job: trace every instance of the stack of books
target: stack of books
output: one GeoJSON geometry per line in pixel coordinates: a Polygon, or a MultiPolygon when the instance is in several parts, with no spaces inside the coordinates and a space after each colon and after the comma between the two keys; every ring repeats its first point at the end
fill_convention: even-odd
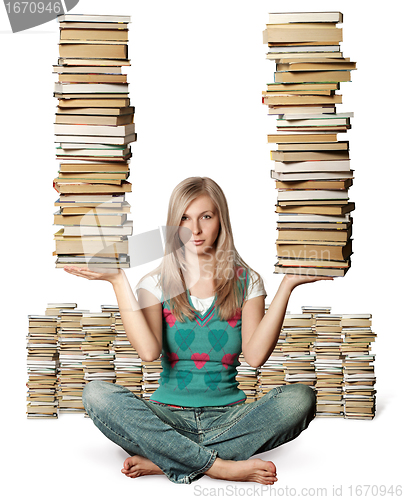
{"type": "MultiPolygon", "coordinates": [[[[258,381],[257,398],[259,399],[274,388],[279,386],[286,385],[285,378],[285,368],[284,364],[287,359],[281,348],[282,345],[285,341],[285,334],[282,328],[279,336],[278,341],[271,355],[265,363],[260,368],[259,366],[257,377],[258,381]]],[[[270,304],[265,304],[265,313],[268,309],[270,304]]]]}
{"type": "Polygon", "coordinates": [[[257,395],[257,399],[259,399],[274,388],[279,386],[286,385],[285,378],[285,369],[284,364],[287,358],[282,352],[279,346],[279,339],[278,343],[268,360],[258,369],[257,381],[258,385],[257,395]]]}
{"type": "Polygon", "coordinates": [[[145,399],[150,399],[150,397],[153,393],[159,386],[159,381],[162,370],[161,359],[148,362],[142,361],[142,393],[141,397],[145,399]]]}
{"type": "Polygon", "coordinates": [[[285,380],[286,384],[299,383],[307,385],[314,388],[316,380],[316,375],[314,365],[315,356],[311,352],[311,345],[315,338],[315,333],[312,324],[312,317],[308,314],[300,314],[298,315],[286,314],[282,328],[282,332],[284,336],[284,340],[281,345],[281,350],[286,358],[283,364],[285,371],[285,380]]]}
{"type": "Polygon", "coordinates": [[[84,369],[84,378],[87,383],[93,380],[99,380],[111,382],[115,382],[115,374],[113,362],[114,358],[113,343],[115,335],[112,325],[112,313],[107,313],[98,312],[94,313],[84,313],[80,321],[85,337],[81,347],[84,355],[83,365],[84,369]]]}
{"type": "Polygon", "coordinates": [[[46,315],[57,316],[58,320],[58,329],[60,326],[60,314],[62,310],[73,310],[78,307],[76,303],[48,303],[46,307],[45,314],[46,315]]]}
{"type": "Polygon", "coordinates": [[[112,311],[114,321],[113,326],[115,337],[113,343],[113,349],[115,354],[113,362],[116,376],[116,383],[125,387],[135,394],[141,397],[142,387],[142,361],[137,352],[133,347],[127,337],[123,324],[118,306],[101,306],[103,312],[112,311]]]}
{"type": "Polygon", "coordinates": [[[43,315],[28,315],[29,323],[27,342],[27,369],[28,375],[27,390],[27,418],[58,418],[57,381],[58,353],[57,342],[57,324],[58,320],[57,316],[43,315]]]}
{"type": "Polygon", "coordinates": [[[69,14],[58,17],[60,27],[59,60],[53,71],[59,75],[54,94],[58,101],[55,123],[56,156],[60,163],[58,177],[54,179],[54,186],[60,197],[55,203],[59,210],[54,214],[54,224],[64,226],[55,234],[57,262],[55,267],[62,267],[67,264],[107,267],[129,267],[128,244],[127,237],[132,234],[132,221],[126,220],[131,207],[125,200],[125,193],[131,192],[131,183],[127,180],[129,176],[130,143],[136,140],[135,126],[133,122],[134,108],[130,106],[129,87],[126,74],[122,74],[122,66],[131,66],[128,57],[128,16],[74,15],[69,14]]]}
{"type": "Polygon", "coordinates": [[[344,355],[343,371],[344,383],[343,389],[344,411],[345,418],[364,419],[371,419],[375,416],[376,391],[374,387],[376,382],[373,363],[376,357],[371,353],[371,342],[375,342],[376,334],[371,330],[372,318],[371,314],[357,315],[342,315],[341,321],[343,341],[341,348],[344,355]]]}
{"type": "Polygon", "coordinates": [[[239,359],[240,365],[236,367],[237,372],[236,379],[238,383],[238,388],[243,391],[246,395],[246,403],[252,402],[257,400],[257,395],[258,383],[257,376],[258,372],[257,368],[251,367],[245,360],[243,353],[240,353],[239,359]]]}
{"type": "Polygon", "coordinates": [[[344,58],[340,48],[343,30],[336,25],[342,22],[342,14],[337,12],[274,13],[269,15],[269,22],[264,33],[264,42],[270,48],[266,58],[277,62],[274,83],[267,84],[267,90],[263,92],[262,102],[268,106],[269,115],[278,115],[276,134],[267,134],[268,143],[277,143],[277,150],[271,151],[274,169],[270,172],[278,190],[276,211],[279,215],[277,226],[278,231],[276,273],[285,273],[328,276],[343,276],[349,268],[352,251],[352,219],[350,214],[356,206],[349,201],[348,190],[353,181],[353,172],[350,167],[349,141],[338,141],[337,135],[350,129],[353,113],[336,113],[336,105],[342,103],[342,95],[337,93],[342,82],[350,81],[352,70],[356,69],[356,63],[344,58]]]}
{"type": "Polygon", "coordinates": [[[72,304],[73,307],[59,310],[60,321],[58,331],[59,362],[58,377],[58,389],[59,411],[62,413],[80,413],[84,412],[84,407],[82,403],[82,392],[85,385],[83,363],[84,359],[84,355],[81,349],[82,344],[85,339],[85,335],[82,329],[81,322],[82,315],[89,311],[77,310],[77,304],[72,304]]]}
{"type": "Polygon", "coordinates": [[[331,314],[331,307],[302,306],[302,314],[294,315],[287,312],[277,344],[270,357],[258,370],[258,385],[257,400],[275,387],[293,383],[303,383],[310,386],[315,390],[317,398],[316,417],[340,417],[356,419],[372,419],[375,414],[375,381],[374,364],[375,356],[371,352],[371,342],[375,341],[376,335],[371,329],[371,314],[331,314]],[[312,330],[309,334],[310,325],[312,330]]]}
{"type": "Polygon", "coordinates": [[[314,314],[314,324],[317,337],[312,347],[312,352],[315,356],[316,382],[317,404],[316,415],[323,417],[343,417],[344,411],[342,392],[343,380],[343,356],[341,352],[342,337],[341,316],[328,313],[326,314],[314,314]]]}

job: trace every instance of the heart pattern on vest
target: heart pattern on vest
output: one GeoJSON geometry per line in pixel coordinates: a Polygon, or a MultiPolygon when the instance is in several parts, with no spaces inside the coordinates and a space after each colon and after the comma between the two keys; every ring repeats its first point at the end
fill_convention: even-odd
{"type": "Polygon", "coordinates": [[[241,311],[239,308],[237,312],[234,316],[228,320],[227,321],[229,325],[233,328],[237,325],[238,320],[242,319],[241,318],[241,311]]]}
{"type": "Polygon", "coordinates": [[[177,330],[175,334],[175,340],[178,346],[182,351],[186,351],[190,346],[194,340],[195,338],[195,333],[192,329],[189,329],[185,330],[177,330]]]}
{"type": "Polygon", "coordinates": [[[173,315],[169,309],[164,308],[163,311],[163,316],[165,320],[171,328],[174,324],[175,324],[176,320],[175,316],[173,315]]]}
{"type": "Polygon", "coordinates": [[[229,366],[233,364],[234,360],[237,356],[237,353],[232,354],[228,353],[223,356],[221,361],[223,366],[227,370],[229,366]]]}
{"type": "Polygon", "coordinates": [[[210,388],[208,389],[214,390],[216,389],[221,380],[221,373],[219,372],[213,372],[211,373],[207,372],[204,377],[204,380],[205,384],[210,388]]]}
{"type": "Polygon", "coordinates": [[[168,352],[170,353],[167,353],[168,360],[172,368],[174,367],[179,360],[179,358],[177,354],[173,352],[172,353],[168,352]]]}
{"type": "Polygon", "coordinates": [[[193,376],[192,372],[188,371],[180,370],[176,375],[177,380],[179,389],[181,390],[185,389],[187,385],[192,381],[193,376]]]}
{"type": "Polygon", "coordinates": [[[202,368],[209,359],[210,359],[209,354],[205,353],[195,353],[193,354],[192,354],[191,358],[194,362],[196,367],[198,370],[202,368]]]}
{"type": "Polygon", "coordinates": [[[214,350],[217,352],[224,348],[228,340],[228,335],[226,331],[224,330],[210,330],[208,336],[209,341],[214,350]]]}

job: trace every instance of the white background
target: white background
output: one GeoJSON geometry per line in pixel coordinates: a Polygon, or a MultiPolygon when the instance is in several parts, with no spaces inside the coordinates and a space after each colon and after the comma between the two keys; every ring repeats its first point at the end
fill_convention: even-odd
{"type": "MultiPolygon", "coordinates": [[[[334,313],[371,313],[376,334],[377,414],[373,421],[317,418],[298,439],[262,456],[276,464],[279,478],[276,488],[310,488],[326,487],[329,498],[338,485],[348,497],[350,485],[398,485],[401,479],[402,415],[400,353],[402,342],[402,160],[400,147],[402,142],[401,47],[403,8],[399,2],[311,1],[263,1],[215,0],[132,1],[81,0],[73,13],[131,15],[129,53],[133,65],[127,70],[139,142],[132,145],[131,178],[133,192],[126,197],[132,206],[135,235],[165,224],[169,194],[176,184],[189,175],[211,176],[223,188],[228,200],[236,246],[245,261],[263,276],[270,301],[282,278],[274,274],[276,227],[274,209],[276,190],[270,175],[271,163],[265,134],[275,131],[275,118],[267,116],[260,94],[273,79],[275,64],[266,60],[262,34],[270,11],[340,11],[344,13],[342,53],[358,64],[351,83],[342,83],[343,104],[337,110],[354,111],[353,128],[348,134],[355,179],[349,197],[355,202],[352,268],[344,278],[302,286],[294,291],[287,310],[298,313],[302,304],[331,306],[334,313]]],[[[269,492],[246,489],[249,485],[215,481],[205,477],[192,485],[175,485],[164,477],[125,478],[120,471],[126,454],[99,432],[88,418],[64,414],[56,421],[27,421],[25,412],[27,314],[44,314],[47,302],[77,302],[78,307],[98,311],[101,304],[116,303],[109,283],[85,281],[54,268],[53,213],[57,194],[51,186],[58,168],[54,155],[53,121],[57,102],[53,95],[52,64],[57,64],[59,35],[56,21],[13,35],[4,8],[0,7],[2,162],[2,281],[5,294],[2,304],[2,456],[3,490],[33,498],[136,498],[172,494],[184,499],[204,493],[239,497],[241,490],[223,490],[227,486],[245,488],[245,494],[269,496],[269,492]]],[[[133,284],[157,263],[127,272],[133,284]]]]}

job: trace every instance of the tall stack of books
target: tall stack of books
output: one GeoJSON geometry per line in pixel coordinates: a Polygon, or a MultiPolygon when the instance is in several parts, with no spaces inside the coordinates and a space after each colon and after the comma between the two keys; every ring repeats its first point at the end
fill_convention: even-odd
{"type": "Polygon", "coordinates": [[[116,383],[127,388],[135,394],[141,397],[142,387],[142,361],[137,352],[133,347],[127,337],[123,324],[118,306],[101,306],[103,312],[111,311],[114,319],[113,327],[115,334],[115,338],[113,342],[113,347],[115,355],[113,363],[115,369],[116,383]]]}
{"type": "Polygon", "coordinates": [[[247,403],[256,401],[257,399],[258,380],[257,379],[258,372],[257,368],[251,367],[245,360],[243,353],[240,353],[239,359],[240,365],[236,369],[237,371],[236,380],[238,383],[238,388],[244,391],[246,395],[246,401],[247,403]]]}
{"type": "Polygon", "coordinates": [[[126,74],[122,74],[122,66],[131,66],[128,57],[128,30],[129,16],[74,15],[69,14],[58,17],[60,27],[59,60],[53,71],[59,75],[54,94],[58,101],[55,123],[56,156],[60,163],[58,177],[54,179],[54,186],[60,197],[55,203],[59,210],[54,214],[54,224],[64,226],[55,234],[57,262],[55,267],[62,267],[67,264],[90,265],[101,267],[129,267],[128,244],[127,237],[132,234],[132,221],[126,220],[131,207],[125,200],[125,193],[131,192],[131,183],[126,180],[129,176],[130,143],[136,140],[135,126],[133,122],[134,108],[130,106],[129,87],[126,74]]]}
{"type": "Polygon", "coordinates": [[[278,190],[276,210],[278,214],[277,262],[275,266],[275,273],[286,273],[329,276],[343,276],[349,268],[352,251],[352,219],[350,214],[354,209],[354,203],[349,201],[348,190],[352,184],[353,172],[350,167],[349,142],[337,140],[337,133],[344,133],[351,128],[350,120],[354,113],[336,113],[336,105],[342,103],[342,95],[337,93],[342,82],[350,81],[352,70],[356,69],[356,63],[344,58],[340,48],[343,30],[336,25],[342,22],[342,14],[338,12],[273,13],[269,15],[269,21],[264,32],[264,43],[268,45],[267,59],[277,61],[274,83],[267,84],[267,90],[263,92],[262,102],[268,106],[269,115],[278,115],[276,134],[268,134],[268,143],[277,143],[277,150],[271,151],[274,169],[270,172],[278,190]]]}
{"type": "Polygon", "coordinates": [[[359,314],[357,315],[342,315],[341,321],[343,341],[341,348],[344,355],[343,371],[344,381],[343,391],[344,409],[344,414],[345,418],[363,419],[372,419],[375,414],[376,391],[374,387],[376,380],[373,364],[375,357],[371,352],[371,342],[374,342],[376,335],[371,329],[372,315],[359,314]]]}
{"type": "Polygon", "coordinates": [[[342,337],[341,316],[329,314],[314,314],[315,328],[317,337],[312,347],[315,358],[317,405],[316,412],[317,416],[331,417],[343,417],[344,412],[342,392],[343,380],[343,356],[341,352],[342,337]]]}
{"type": "Polygon", "coordinates": [[[81,349],[84,355],[83,365],[84,369],[84,378],[87,383],[93,380],[99,380],[111,382],[115,382],[115,372],[113,362],[114,358],[113,343],[115,336],[112,326],[112,313],[107,313],[98,312],[94,313],[84,313],[80,322],[85,336],[81,349]]]}
{"type": "Polygon", "coordinates": [[[57,316],[43,315],[28,315],[29,323],[27,342],[27,369],[28,373],[27,392],[27,418],[58,418],[57,381],[58,351],[57,346],[57,316]]]}
{"type": "Polygon", "coordinates": [[[83,364],[84,356],[81,347],[85,337],[81,324],[82,315],[89,311],[77,310],[77,305],[73,308],[59,310],[60,324],[58,331],[59,360],[58,381],[58,389],[59,411],[62,413],[79,413],[84,412],[84,407],[82,403],[82,392],[85,385],[83,364]]]}

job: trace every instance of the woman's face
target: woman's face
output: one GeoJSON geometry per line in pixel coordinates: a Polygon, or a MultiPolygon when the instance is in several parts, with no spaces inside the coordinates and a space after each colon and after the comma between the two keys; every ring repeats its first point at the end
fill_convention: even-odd
{"type": "Polygon", "coordinates": [[[198,255],[205,254],[213,254],[216,246],[216,241],[220,228],[219,214],[214,204],[209,195],[205,194],[199,196],[188,205],[181,219],[179,234],[181,241],[185,241],[185,248],[198,255]],[[183,231],[181,236],[181,228],[186,228],[191,231],[191,238],[188,231],[183,231]]]}

